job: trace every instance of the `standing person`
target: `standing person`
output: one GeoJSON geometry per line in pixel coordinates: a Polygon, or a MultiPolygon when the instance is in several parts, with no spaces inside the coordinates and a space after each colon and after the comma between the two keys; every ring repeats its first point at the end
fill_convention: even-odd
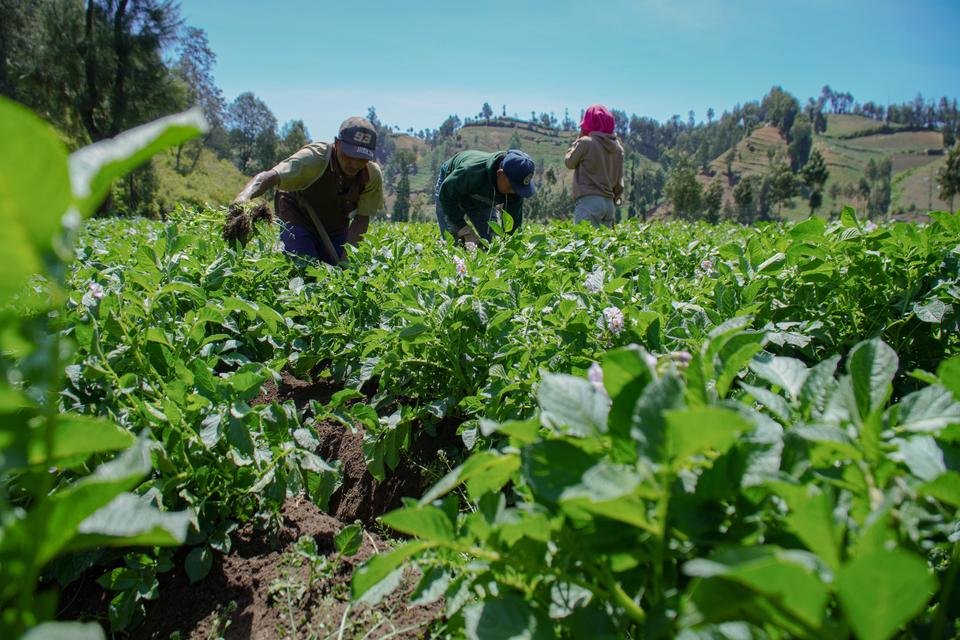
{"type": "Polygon", "coordinates": [[[253,177],[235,198],[234,204],[242,204],[262,194],[274,186],[279,187],[274,202],[276,215],[285,223],[280,231],[285,250],[291,253],[311,257],[333,265],[345,259],[344,244],[357,245],[369,226],[369,217],[379,211],[384,202],[381,167],[374,161],[377,139],[376,130],[368,120],[360,117],[350,117],[341,124],[338,135],[333,143],[312,142],[272,168],[253,177]]]}
{"type": "Polygon", "coordinates": [[[574,216],[575,224],[586,220],[596,227],[602,225],[612,228],[615,222],[616,210],[623,192],[623,174],[624,150],[614,131],[615,121],[613,116],[603,105],[595,104],[586,109],[580,128],[580,135],[572,144],[565,154],[565,166],[574,171],[573,196],[575,200],[574,216]]]}
{"type": "Polygon", "coordinates": [[[473,150],[468,150],[457,153],[441,165],[435,193],[437,201],[436,210],[441,236],[446,232],[461,242],[479,244],[477,235],[489,241],[491,236],[489,222],[496,206],[501,205],[513,218],[515,230],[521,227],[523,199],[532,196],[535,190],[532,182],[535,169],[534,161],[524,152],[513,149],[490,153],[473,150]],[[467,223],[467,219],[474,225],[472,229],[467,223]]]}

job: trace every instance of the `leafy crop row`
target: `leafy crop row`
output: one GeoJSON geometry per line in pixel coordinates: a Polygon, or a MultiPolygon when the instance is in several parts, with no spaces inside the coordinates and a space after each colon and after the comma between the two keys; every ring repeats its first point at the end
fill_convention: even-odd
{"type": "Polygon", "coordinates": [[[300,263],[278,252],[276,228],[242,248],[221,240],[222,211],[180,209],[169,221],[64,219],[72,225],[63,235],[59,220],[72,205],[81,216],[93,211],[109,179],[173,138],[162,125],[73,159],[68,180],[67,158],[40,124],[20,114],[5,134],[32,149],[46,138],[36,166],[5,164],[4,221],[12,230],[3,242],[2,379],[0,383],[0,600],[5,628],[17,632],[52,617],[52,595],[31,601],[37,583],[66,585],[86,570],[101,570],[100,585],[115,592],[109,614],[114,630],[134,626],[172,563],[166,544],[187,542],[186,573],[200,581],[239,523],[255,520],[269,530],[287,496],[305,494],[323,508],[340,482],[338,464],[318,457],[318,417],[362,427],[368,468],[378,479],[390,474],[413,441],[456,423],[470,456],[426,496],[382,520],[416,539],[373,561],[354,580],[355,597],[373,601],[395,582],[396,570],[412,558],[426,570],[419,601],[445,594],[449,616],[471,637],[579,635],[582,628],[611,635],[886,637],[909,621],[915,633],[947,634],[956,615],[957,406],[956,371],[960,216],[934,212],[930,225],[894,224],[868,229],[850,210],[832,224],[814,218],[794,226],[748,227],[627,223],[614,231],[532,224],[476,253],[440,241],[432,225],[379,225],[341,269],[300,263]],[[284,371],[344,386],[327,404],[255,403],[262,387],[284,371]],[[57,175],[43,209],[12,186],[57,175]],[[76,499],[106,475],[109,486],[95,502],[76,499]],[[890,617],[866,615],[863,604],[890,600],[890,617]],[[892,592],[896,580],[909,581],[911,598],[892,592]],[[70,237],[77,231],[76,259],[68,264],[70,237]],[[118,523],[141,522],[149,531],[123,529],[118,523]],[[142,545],[134,552],[109,549],[114,545],[142,545]]]}

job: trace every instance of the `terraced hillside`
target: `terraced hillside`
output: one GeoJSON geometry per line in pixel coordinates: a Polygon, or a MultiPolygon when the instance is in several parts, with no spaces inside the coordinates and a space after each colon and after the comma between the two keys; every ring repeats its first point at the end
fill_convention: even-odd
{"type": "MultiPolygon", "coordinates": [[[[862,207],[859,196],[851,194],[862,177],[870,160],[878,163],[889,157],[893,170],[891,212],[899,215],[921,210],[947,210],[950,204],[938,198],[935,175],[945,161],[943,138],[940,132],[910,130],[902,125],[879,122],[859,115],[829,114],[827,132],[815,136],[813,145],[824,155],[830,175],[824,191],[823,211],[838,211],[845,205],[862,207]],[[836,198],[831,197],[832,185],[838,185],[839,193],[836,198]]],[[[560,182],[570,185],[573,173],[564,167],[563,155],[576,133],[549,130],[521,125],[515,127],[472,124],[461,128],[455,137],[434,148],[412,136],[400,133],[395,139],[397,149],[416,152],[417,160],[411,179],[412,204],[416,219],[432,219],[429,205],[439,164],[458,151],[469,148],[487,151],[518,147],[530,154],[536,162],[541,181],[545,172],[552,169],[560,182]]],[[[765,174],[776,159],[787,157],[787,142],[782,132],[774,126],[763,126],[745,137],[734,147],[732,158],[727,151],[710,162],[710,171],[698,177],[704,186],[717,174],[726,175],[729,170],[737,178],[765,174]]],[[[801,219],[809,213],[805,199],[799,196],[782,210],[786,219],[801,219]]],[[[669,217],[669,205],[664,203],[653,212],[654,217],[669,217]]],[[[732,202],[732,184],[727,182],[724,199],[732,202]]],[[[388,187],[387,208],[391,208],[395,195],[388,187]]],[[[638,163],[644,167],[656,164],[641,156],[638,163]]]]}
{"type": "MultiPolygon", "coordinates": [[[[865,174],[870,159],[877,163],[889,158],[893,168],[891,212],[899,214],[920,210],[948,209],[949,204],[937,197],[936,174],[945,161],[943,138],[941,132],[909,130],[900,125],[881,123],[861,116],[829,114],[827,132],[815,136],[814,145],[824,156],[830,175],[825,188],[823,210],[839,210],[845,204],[860,206],[857,198],[842,194],[835,199],[830,196],[832,185],[837,184],[844,192],[849,185],[856,185],[865,174]],[[881,133],[885,129],[893,131],[881,133]]],[[[756,130],[737,144],[731,166],[732,173],[739,177],[765,173],[773,159],[787,154],[787,141],[776,127],[766,126],[756,130]]],[[[785,207],[783,213],[788,219],[803,218],[808,211],[805,201],[797,196],[791,206],[785,207]]],[[[727,153],[710,162],[711,173],[724,175],[727,170],[727,153]]],[[[732,188],[728,183],[724,198],[730,201],[732,188]]],[[[705,174],[699,177],[705,185],[711,178],[705,174]]]]}
{"type": "MultiPolygon", "coordinates": [[[[575,138],[575,132],[552,131],[538,127],[528,128],[524,126],[502,126],[471,124],[459,129],[456,136],[432,148],[422,140],[405,134],[398,134],[395,138],[397,150],[411,151],[417,154],[416,166],[410,177],[412,208],[416,219],[431,219],[432,211],[427,212],[439,165],[448,158],[458,152],[467,149],[476,149],[484,151],[493,151],[519,147],[533,158],[537,166],[539,182],[548,170],[553,170],[558,180],[565,181],[569,186],[573,173],[565,168],[563,160],[565,151],[575,138]],[[422,215],[416,216],[418,209],[422,215]]],[[[388,189],[387,198],[387,209],[391,210],[395,194],[388,189]]]]}

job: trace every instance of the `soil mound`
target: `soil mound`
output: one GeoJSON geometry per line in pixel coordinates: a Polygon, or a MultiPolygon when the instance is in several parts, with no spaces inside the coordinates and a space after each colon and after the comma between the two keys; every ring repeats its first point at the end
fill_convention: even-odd
{"type": "Polygon", "coordinates": [[[136,640],[165,640],[178,631],[182,638],[201,639],[222,637],[226,639],[335,638],[343,626],[345,637],[363,636],[367,638],[420,638],[428,634],[430,624],[441,615],[441,602],[409,609],[406,601],[420,577],[408,571],[402,586],[375,607],[363,605],[350,608],[350,579],[355,568],[388,545],[374,534],[364,533],[361,549],[352,557],[343,556],[334,550],[333,538],[345,525],[306,500],[287,500],[283,510],[283,523],[279,536],[285,544],[283,551],[271,550],[261,534],[249,524],[234,535],[234,550],[226,556],[217,557],[208,576],[197,584],[190,584],[181,563],[161,585],[160,598],[148,606],[147,618],[130,636],[136,640]],[[301,543],[306,538],[312,539],[313,545],[301,543]]]}
{"type": "MultiPolygon", "coordinates": [[[[215,554],[211,570],[203,580],[191,585],[183,564],[189,549],[182,549],[174,559],[174,569],[160,576],[159,598],[147,604],[146,619],[130,632],[131,639],[284,638],[429,638],[431,624],[442,617],[443,601],[410,608],[406,603],[421,576],[408,569],[399,588],[375,606],[350,606],[350,582],[354,569],[375,554],[389,548],[390,543],[364,529],[362,546],[355,555],[347,557],[335,551],[334,536],[350,523],[360,521],[369,526],[379,516],[402,505],[402,497],[419,497],[444,471],[435,462],[447,452],[461,447],[456,420],[446,420],[432,429],[436,436],[418,432],[412,447],[380,483],[367,470],[363,447],[363,431],[331,420],[314,424],[320,443],[316,453],[329,462],[340,461],[343,485],[332,495],[327,514],[303,496],[285,501],[280,526],[267,532],[249,522],[231,535],[232,547],[228,555],[215,554]]],[[[325,405],[341,387],[328,380],[304,381],[284,372],[279,383],[267,382],[252,404],[293,401],[301,411],[313,400],[325,405]]],[[[101,589],[95,582],[104,568],[93,568],[65,591],[61,619],[99,618],[106,628],[105,614],[112,594],[101,589]]]]}

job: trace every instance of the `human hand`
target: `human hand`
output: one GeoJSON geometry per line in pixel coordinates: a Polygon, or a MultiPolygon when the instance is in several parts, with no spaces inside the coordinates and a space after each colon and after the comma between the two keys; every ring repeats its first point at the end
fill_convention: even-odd
{"type": "Polygon", "coordinates": [[[479,246],[480,242],[478,237],[474,231],[469,225],[466,225],[456,232],[456,236],[458,240],[465,245],[469,243],[479,246]]]}

